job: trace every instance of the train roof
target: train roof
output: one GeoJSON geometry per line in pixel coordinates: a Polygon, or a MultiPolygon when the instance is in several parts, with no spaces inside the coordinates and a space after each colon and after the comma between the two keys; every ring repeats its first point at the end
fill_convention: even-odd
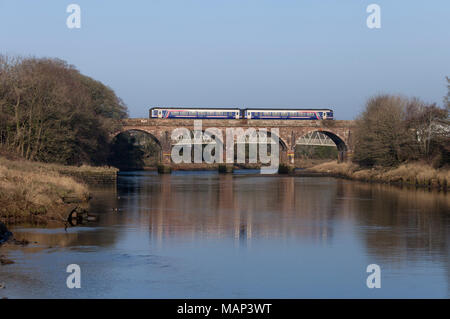
{"type": "Polygon", "coordinates": [[[268,111],[273,110],[282,111],[280,110],[287,111],[303,111],[307,110],[316,111],[324,110],[333,111],[332,109],[328,108],[246,108],[242,110],[257,110],[268,111]]]}
{"type": "Polygon", "coordinates": [[[213,110],[241,110],[237,107],[186,107],[182,106],[174,107],[156,106],[151,108],[150,109],[150,110],[155,109],[188,109],[213,110]]]}
{"type": "MultiPolygon", "coordinates": [[[[237,110],[241,110],[239,107],[189,107],[179,106],[175,107],[171,106],[170,107],[162,106],[154,106],[156,107],[151,107],[150,110],[155,109],[190,109],[211,110],[237,110]]],[[[261,110],[265,111],[272,110],[297,111],[301,111],[310,110],[314,111],[325,110],[333,111],[332,109],[328,108],[243,108],[242,110],[261,110]]]]}

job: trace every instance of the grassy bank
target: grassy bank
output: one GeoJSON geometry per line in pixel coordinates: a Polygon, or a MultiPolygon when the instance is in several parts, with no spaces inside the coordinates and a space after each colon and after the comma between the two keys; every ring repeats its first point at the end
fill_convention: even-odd
{"type": "Polygon", "coordinates": [[[67,212],[76,202],[78,206],[87,203],[89,196],[88,189],[85,183],[81,182],[73,177],[67,175],[81,176],[85,174],[108,172],[110,168],[96,168],[87,166],[73,167],[18,160],[8,160],[4,158],[0,158],[0,221],[9,223],[26,222],[34,222],[45,223],[51,220],[64,221],[67,217],[67,212]]]}
{"type": "Polygon", "coordinates": [[[447,190],[450,184],[450,170],[447,168],[435,169],[426,164],[420,163],[412,163],[404,164],[394,168],[384,168],[380,167],[369,169],[362,168],[354,163],[338,163],[334,161],[314,166],[308,169],[311,171],[333,175],[362,181],[388,183],[394,184],[409,185],[421,187],[427,187],[438,188],[447,190]]]}
{"type": "Polygon", "coordinates": [[[108,167],[95,167],[86,165],[78,166],[70,166],[37,162],[27,161],[20,159],[10,159],[0,158],[0,165],[6,166],[10,169],[13,169],[25,171],[38,171],[50,173],[57,173],[65,176],[72,177],[77,181],[84,183],[92,183],[115,182],[116,174],[118,170],[116,168],[108,167]]]}

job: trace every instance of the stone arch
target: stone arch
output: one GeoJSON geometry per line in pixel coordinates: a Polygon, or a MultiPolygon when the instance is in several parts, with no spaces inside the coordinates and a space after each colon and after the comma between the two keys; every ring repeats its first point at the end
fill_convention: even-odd
{"type": "MultiPolygon", "coordinates": [[[[206,128],[201,130],[202,136],[202,140],[201,142],[202,146],[201,150],[202,158],[202,163],[204,160],[203,155],[204,147],[212,142],[218,143],[215,146],[218,147],[222,150],[223,157],[225,153],[224,147],[225,145],[224,141],[226,137],[223,133],[223,130],[219,129],[222,136],[220,137],[218,133],[217,135],[206,132],[206,128]]],[[[195,139],[195,130],[192,128],[188,128],[190,133],[191,143],[190,142],[191,150],[191,158],[194,162],[195,145],[199,145],[195,139]]],[[[179,142],[173,140],[172,139],[170,143],[172,148],[176,144],[178,144],[182,139],[182,135],[179,142]]],[[[172,159],[169,160],[172,161],[172,159]]]]}
{"type": "MultiPolygon", "coordinates": [[[[279,154],[279,159],[280,163],[285,163],[287,158],[287,156],[289,149],[289,145],[281,135],[281,131],[277,135],[271,132],[271,130],[267,130],[267,142],[271,141],[276,142],[272,140],[274,139],[272,138],[278,138],[279,154]]],[[[238,141],[235,140],[234,151],[234,156],[236,160],[237,153],[238,141]]],[[[250,143],[246,142],[244,142],[246,149],[250,143]]],[[[256,129],[255,127],[255,133],[257,134],[259,130],[258,126],[256,129]]],[[[272,148],[268,148],[269,153],[271,153],[272,152],[272,148]]],[[[247,155],[249,155],[250,154],[246,154],[246,163],[248,159],[247,155]]],[[[259,146],[257,146],[257,152],[259,152],[259,146]]],[[[243,130],[249,129],[248,127],[242,129],[245,129],[243,130]]],[[[259,154],[258,156],[258,164],[259,162],[259,154]]],[[[258,140],[257,144],[260,143],[258,140]]]]}
{"type": "MultiPolygon", "coordinates": [[[[299,138],[303,137],[311,133],[316,132],[320,132],[324,134],[332,140],[335,144],[338,149],[338,150],[347,151],[348,149],[346,141],[345,143],[345,138],[344,138],[338,133],[327,130],[319,129],[312,129],[301,135],[299,138]]],[[[298,137],[295,141],[295,145],[297,145],[298,137]]]]}
{"type": "Polygon", "coordinates": [[[278,136],[279,140],[279,144],[281,145],[281,151],[286,152],[284,151],[288,151],[289,147],[288,149],[288,145],[284,139],[280,136],[278,136]]]}
{"type": "Polygon", "coordinates": [[[111,135],[111,141],[120,134],[132,131],[137,131],[145,133],[151,137],[160,147],[162,147],[162,143],[161,142],[156,136],[156,135],[149,131],[141,128],[126,128],[111,135]]]}
{"type": "Polygon", "coordinates": [[[341,162],[345,160],[348,149],[347,143],[345,141],[346,139],[342,137],[339,133],[328,130],[320,129],[313,129],[308,131],[304,134],[303,134],[298,138],[294,141],[294,148],[298,145],[297,143],[298,139],[306,136],[310,134],[315,132],[319,132],[325,135],[332,140],[335,144],[338,151],[338,161],[341,162]]]}
{"type": "Polygon", "coordinates": [[[144,133],[145,134],[149,136],[158,146],[159,150],[158,161],[162,163],[163,157],[163,145],[160,140],[155,136],[157,135],[147,130],[141,128],[137,128],[131,127],[129,128],[125,128],[120,131],[116,132],[112,134],[110,139],[110,143],[113,143],[116,138],[120,135],[126,133],[135,131],[144,133]]]}

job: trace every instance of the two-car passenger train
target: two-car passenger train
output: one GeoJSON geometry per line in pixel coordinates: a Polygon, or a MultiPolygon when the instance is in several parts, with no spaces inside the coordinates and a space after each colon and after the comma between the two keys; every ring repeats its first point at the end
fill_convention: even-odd
{"type": "Polygon", "coordinates": [[[253,109],[225,108],[202,108],[180,107],[155,107],[150,109],[150,118],[171,119],[171,118],[190,119],[253,119],[276,120],[322,120],[324,119],[333,120],[333,110],[329,109],[253,109]]]}

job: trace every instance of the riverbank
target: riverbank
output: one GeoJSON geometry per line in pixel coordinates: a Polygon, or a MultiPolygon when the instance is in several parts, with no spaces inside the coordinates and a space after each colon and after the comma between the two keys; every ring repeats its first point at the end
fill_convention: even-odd
{"type": "Polygon", "coordinates": [[[450,184],[450,171],[448,168],[436,169],[426,164],[420,163],[413,163],[403,164],[394,168],[375,168],[369,169],[363,168],[353,163],[348,162],[344,163],[337,163],[333,161],[317,165],[309,168],[308,171],[327,175],[347,178],[360,181],[385,183],[401,185],[407,185],[419,187],[426,187],[447,190],[450,184]]]}
{"type": "Polygon", "coordinates": [[[10,160],[0,157],[0,221],[11,224],[24,222],[45,223],[52,221],[66,222],[68,212],[78,206],[85,206],[90,198],[86,181],[92,177],[97,180],[102,176],[108,176],[115,181],[116,169],[110,168],[84,166],[76,167],[19,160],[10,160]]]}

